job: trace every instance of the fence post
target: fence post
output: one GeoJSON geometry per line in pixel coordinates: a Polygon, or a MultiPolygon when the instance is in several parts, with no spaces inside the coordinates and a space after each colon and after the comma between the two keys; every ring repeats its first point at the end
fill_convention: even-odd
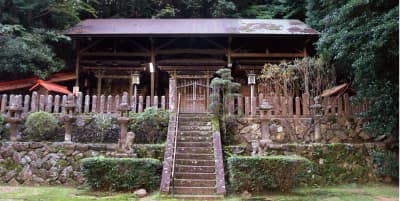
{"type": "Polygon", "coordinates": [[[143,96],[139,96],[138,112],[139,113],[143,112],[143,96]]]}
{"type": "Polygon", "coordinates": [[[163,110],[167,109],[165,107],[166,104],[165,103],[166,98],[165,100],[165,96],[161,96],[161,109],[165,109],[163,110]]]}
{"type": "Polygon", "coordinates": [[[84,113],[88,113],[89,112],[90,102],[90,96],[89,95],[85,95],[84,102],[84,113]]]}
{"type": "Polygon", "coordinates": [[[82,112],[82,108],[83,96],[82,92],[78,92],[78,94],[77,98],[75,111],[78,113],[81,113],[82,112]]]}
{"type": "Polygon", "coordinates": [[[59,113],[60,103],[60,96],[58,95],[55,96],[54,105],[54,113],[59,113]]]}
{"type": "Polygon", "coordinates": [[[137,97],[136,96],[132,96],[131,101],[131,112],[132,110],[135,114],[137,111],[137,97]]]}
{"type": "Polygon", "coordinates": [[[100,103],[99,107],[100,105],[99,111],[100,113],[104,113],[105,103],[105,95],[101,95],[100,98],[100,103]]]}
{"type": "Polygon", "coordinates": [[[118,95],[116,95],[114,99],[114,104],[113,111],[114,113],[118,113],[118,109],[120,105],[120,96],[118,95]]]}
{"type": "Polygon", "coordinates": [[[110,94],[107,98],[107,113],[111,113],[112,111],[112,97],[110,94]]]}
{"type": "Polygon", "coordinates": [[[97,97],[98,96],[94,95],[92,97],[92,106],[91,111],[94,113],[98,111],[97,108],[97,97]]]}
{"type": "Polygon", "coordinates": [[[52,111],[53,97],[52,95],[48,95],[47,97],[46,112],[47,112],[51,113],[52,111]]]}
{"type": "Polygon", "coordinates": [[[38,95],[36,91],[34,91],[33,93],[32,91],[31,106],[31,112],[35,112],[38,111],[38,95]]]}
{"type": "Polygon", "coordinates": [[[239,96],[238,98],[237,96],[238,106],[237,104],[237,109],[238,115],[242,115],[243,113],[243,97],[239,96]]]}
{"type": "Polygon", "coordinates": [[[146,96],[146,101],[145,99],[146,103],[145,109],[146,107],[146,109],[150,107],[151,107],[150,102],[151,101],[150,96],[146,96]]]}
{"type": "Polygon", "coordinates": [[[295,101],[296,106],[295,111],[297,116],[300,116],[301,114],[301,112],[300,99],[301,98],[297,97],[296,96],[295,101]]]}
{"type": "Polygon", "coordinates": [[[303,115],[308,115],[310,114],[309,109],[310,104],[309,103],[309,94],[305,93],[303,94],[302,95],[303,111],[303,115]]]}
{"type": "Polygon", "coordinates": [[[341,115],[343,114],[343,96],[339,96],[337,97],[338,99],[338,114],[341,115]]]}
{"type": "Polygon", "coordinates": [[[1,104],[1,108],[0,109],[2,110],[0,110],[3,114],[4,113],[6,112],[7,102],[7,95],[5,94],[2,95],[1,104]]]}
{"type": "Polygon", "coordinates": [[[44,95],[40,95],[39,98],[39,111],[44,111],[45,107],[45,100],[46,102],[45,97],[44,95]]]}
{"type": "Polygon", "coordinates": [[[273,97],[274,113],[274,115],[278,115],[282,112],[280,112],[281,108],[279,103],[279,99],[278,95],[276,95],[274,96],[273,97]]]}
{"type": "Polygon", "coordinates": [[[287,98],[284,96],[280,96],[281,105],[282,111],[282,115],[287,115],[287,98]]]}
{"type": "Polygon", "coordinates": [[[153,105],[155,108],[158,108],[158,96],[154,96],[153,105]]]}
{"type": "Polygon", "coordinates": [[[29,111],[30,97],[29,95],[25,95],[24,100],[23,113],[28,113],[29,111]]]}
{"type": "Polygon", "coordinates": [[[63,114],[66,113],[65,104],[66,106],[67,100],[67,96],[65,95],[63,95],[62,98],[61,111],[63,114]]]}

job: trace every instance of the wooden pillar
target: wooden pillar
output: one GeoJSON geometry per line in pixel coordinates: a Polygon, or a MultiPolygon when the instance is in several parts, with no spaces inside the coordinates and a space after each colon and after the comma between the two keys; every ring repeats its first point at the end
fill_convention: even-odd
{"type": "Polygon", "coordinates": [[[177,98],[176,95],[177,90],[176,89],[176,80],[175,76],[172,76],[172,74],[169,80],[169,111],[175,111],[176,101],[177,101],[176,98],[177,98]]]}
{"type": "Polygon", "coordinates": [[[80,64],[80,55],[78,50],[78,54],[76,58],[75,69],[76,78],[75,82],[75,86],[79,86],[79,80],[80,64]]]}
{"type": "Polygon", "coordinates": [[[295,111],[297,116],[300,116],[301,114],[300,102],[300,98],[298,97],[296,97],[295,100],[295,108],[296,106],[295,111]]]}
{"type": "Polygon", "coordinates": [[[95,76],[97,77],[97,97],[100,97],[101,95],[102,80],[102,76],[100,75],[95,76]]]}
{"type": "Polygon", "coordinates": [[[228,37],[228,43],[227,56],[228,68],[232,68],[232,57],[231,59],[232,48],[231,50],[232,37],[228,37]]]}
{"type": "Polygon", "coordinates": [[[150,38],[151,46],[151,64],[152,62],[154,72],[150,72],[151,76],[151,90],[150,99],[150,103],[153,103],[154,96],[155,90],[155,83],[156,63],[155,54],[154,39],[152,38],[150,38]]]}

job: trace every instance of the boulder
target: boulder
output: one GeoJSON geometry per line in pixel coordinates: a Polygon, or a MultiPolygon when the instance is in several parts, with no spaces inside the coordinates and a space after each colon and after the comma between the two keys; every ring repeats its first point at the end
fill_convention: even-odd
{"type": "Polygon", "coordinates": [[[134,194],[140,198],[145,197],[147,195],[147,191],[144,189],[139,189],[135,191],[134,190],[134,194]]]}

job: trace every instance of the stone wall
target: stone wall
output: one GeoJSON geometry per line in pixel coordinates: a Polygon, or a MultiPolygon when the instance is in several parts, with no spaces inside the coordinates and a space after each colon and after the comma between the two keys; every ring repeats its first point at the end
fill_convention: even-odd
{"type": "MultiPolygon", "coordinates": [[[[351,116],[324,116],[321,120],[321,143],[351,143],[370,142],[375,140],[370,137],[361,129],[364,122],[362,119],[351,116]]],[[[314,122],[312,118],[298,117],[281,117],[277,116],[271,118],[270,125],[271,140],[275,143],[286,143],[290,142],[293,143],[297,142],[302,143],[306,143],[313,142],[314,128],[314,122]]],[[[230,129],[232,133],[230,133],[234,143],[241,144],[249,143],[254,135],[261,136],[260,125],[260,120],[257,118],[238,118],[237,123],[233,123],[234,127],[230,129]]]]}
{"type": "Polygon", "coordinates": [[[27,185],[50,185],[57,184],[72,185],[81,184],[85,181],[80,171],[80,160],[84,158],[98,156],[123,157],[135,157],[135,155],[115,152],[117,144],[90,144],[68,143],[56,143],[34,142],[0,142],[0,183],[12,185],[22,184],[27,185]]]}

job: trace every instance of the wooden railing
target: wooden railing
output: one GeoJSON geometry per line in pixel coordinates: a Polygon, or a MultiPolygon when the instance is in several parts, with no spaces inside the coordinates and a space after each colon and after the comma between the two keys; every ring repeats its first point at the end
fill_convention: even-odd
{"type": "Polygon", "coordinates": [[[178,102],[176,116],[175,122],[176,122],[174,137],[174,143],[172,167],[171,179],[172,181],[172,196],[174,195],[175,189],[175,185],[174,181],[175,175],[175,168],[176,152],[177,142],[177,138],[179,123],[180,104],[181,102],[181,95],[179,92],[178,97],[178,102]]]}
{"type": "MultiPolygon", "coordinates": [[[[260,94],[253,99],[253,103],[250,102],[251,98],[249,96],[232,98],[229,102],[228,109],[228,114],[244,116],[249,117],[257,115],[257,110],[264,99],[268,101],[269,104],[273,105],[273,109],[269,113],[269,115],[296,116],[310,116],[312,112],[309,107],[314,104],[313,97],[311,97],[307,94],[302,94],[301,98],[297,96],[296,97],[290,96],[289,97],[272,95],[268,96],[262,95],[264,94],[260,94]],[[253,104],[254,107],[251,107],[251,104],[253,104]],[[253,108],[253,111],[250,109],[253,108]]],[[[323,115],[349,115],[354,114],[368,110],[368,106],[367,102],[359,104],[355,104],[350,101],[348,94],[343,94],[343,95],[332,97],[323,97],[320,103],[323,107],[323,115]]]]}
{"type": "MultiPolygon", "coordinates": [[[[64,105],[68,99],[66,95],[59,96],[61,95],[40,95],[36,92],[34,92],[30,95],[12,95],[4,94],[0,96],[0,112],[6,112],[8,106],[14,104],[20,105],[23,109],[23,113],[42,111],[53,113],[64,113],[65,111],[64,105]]],[[[91,112],[96,113],[118,113],[118,108],[123,94],[114,96],[110,95],[101,95],[99,98],[95,95],[91,96],[78,93],[78,95],[74,97],[76,106],[74,111],[77,113],[87,113],[91,112]]],[[[165,96],[154,96],[152,104],[151,102],[150,96],[130,96],[129,101],[132,112],[143,112],[145,108],[153,107],[165,109],[168,109],[168,104],[165,96]]]]}

